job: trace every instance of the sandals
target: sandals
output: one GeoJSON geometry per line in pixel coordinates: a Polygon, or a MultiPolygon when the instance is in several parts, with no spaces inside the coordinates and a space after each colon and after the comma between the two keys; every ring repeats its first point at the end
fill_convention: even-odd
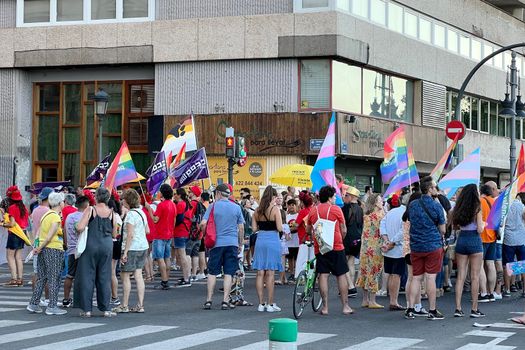
{"type": "Polygon", "coordinates": [[[230,303],[228,302],[224,302],[224,300],[221,304],[221,310],[230,310],[235,308],[235,304],[230,303]]]}
{"type": "Polygon", "coordinates": [[[119,305],[119,306],[112,309],[111,312],[116,313],[128,313],[130,312],[130,308],[129,310],[128,306],[119,305]]]}
{"type": "Polygon", "coordinates": [[[17,286],[22,287],[23,285],[23,280],[21,279],[17,279],[16,282],[17,286]]]}
{"type": "Polygon", "coordinates": [[[154,281],[154,277],[152,276],[146,276],[144,279],[145,282],[152,282],[154,281]]]}
{"type": "Polygon", "coordinates": [[[203,306],[203,309],[206,310],[210,310],[212,305],[212,301],[206,301],[203,306]]]}
{"type": "Polygon", "coordinates": [[[85,312],[83,311],[81,312],[80,313],[80,317],[86,318],[90,318],[92,315],[93,314],[89,311],[85,312]]]}
{"type": "Polygon", "coordinates": [[[145,312],[144,307],[140,305],[136,305],[136,306],[129,308],[129,312],[132,313],[143,313],[145,312]]]}
{"type": "Polygon", "coordinates": [[[15,279],[11,279],[11,280],[3,285],[3,286],[8,287],[18,287],[19,285],[17,280],[15,279]]]}

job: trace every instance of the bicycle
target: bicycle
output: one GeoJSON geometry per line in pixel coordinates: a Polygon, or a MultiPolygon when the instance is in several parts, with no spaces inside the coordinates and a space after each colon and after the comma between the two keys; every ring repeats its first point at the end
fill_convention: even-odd
{"type": "MultiPolygon", "coordinates": [[[[322,299],[320,293],[317,273],[315,271],[315,265],[316,259],[315,257],[311,258],[309,248],[308,253],[308,256],[305,269],[301,271],[296,279],[294,290],[293,311],[295,319],[299,319],[302,315],[307,304],[311,301],[312,308],[314,312],[318,312],[322,305],[322,299]]],[[[310,249],[313,245],[313,242],[307,240],[305,243],[310,249]]]]}

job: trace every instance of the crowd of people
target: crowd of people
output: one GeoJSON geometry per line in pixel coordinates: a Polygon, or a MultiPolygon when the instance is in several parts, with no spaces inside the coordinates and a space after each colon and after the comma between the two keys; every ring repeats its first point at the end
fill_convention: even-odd
{"type": "MultiPolygon", "coordinates": [[[[497,301],[523,288],[523,280],[503,273],[503,266],[508,262],[525,260],[525,193],[519,193],[511,205],[501,232],[488,229],[485,223],[499,191],[494,181],[480,186],[469,185],[459,190],[450,201],[439,190],[431,177],[426,177],[412,187],[385,200],[368,185],[363,194],[356,188],[346,185],[339,175],[337,187],[325,186],[316,193],[291,187],[281,193],[271,186],[265,188],[258,203],[248,188],[240,189],[240,198],[234,198],[232,185],[223,184],[204,192],[197,186],[173,190],[168,184],[162,185],[156,198],[128,187],[120,194],[101,187],[95,191],[69,188],[59,191],[46,187],[25,207],[20,189],[10,186],[0,206],[4,219],[1,224],[8,229],[19,226],[33,242],[33,294],[26,310],[51,315],[62,315],[73,305],[81,310],[81,317],[91,317],[95,306],[108,318],[123,313],[144,313],[144,287],[151,282],[157,290],[166,290],[175,287],[190,287],[195,280],[207,280],[207,292],[203,309],[212,309],[217,276],[223,277],[221,309],[229,310],[241,305],[253,305],[242,299],[231,299],[232,285],[240,270],[256,270],[257,312],[280,312],[281,308],[275,299],[274,286],[293,284],[300,245],[309,240],[313,241],[319,285],[323,304],[320,314],[328,314],[328,276],[335,275],[343,314],[354,313],[349,303],[361,291],[363,308],[402,311],[407,320],[422,316],[430,320],[440,320],[445,317],[437,308],[437,298],[452,290],[451,275],[456,274],[454,317],[464,317],[462,297],[464,291],[469,290],[471,295],[468,315],[473,318],[484,317],[478,304],[497,301]],[[333,243],[328,252],[322,253],[313,233],[319,218],[335,222],[333,243]],[[211,230],[217,235],[213,247],[205,248],[205,234],[211,230]],[[136,287],[138,304],[129,306],[132,276],[136,287]],[[173,287],[169,278],[172,268],[180,269],[182,276],[173,287]],[[382,305],[377,296],[387,296],[388,306],[382,305]],[[343,198],[343,207],[335,205],[338,194],[343,198]],[[59,291],[63,286],[64,299],[59,302],[59,291]],[[122,296],[118,292],[119,276],[122,284],[122,296]],[[400,291],[405,291],[406,300],[400,300],[400,291]],[[428,312],[421,304],[428,298],[428,312]],[[497,242],[505,232],[502,244],[497,242]]],[[[7,240],[7,259],[11,277],[4,287],[24,286],[23,239],[10,231],[7,240]]],[[[525,325],[525,317],[516,317],[514,321],[525,325]]]]}

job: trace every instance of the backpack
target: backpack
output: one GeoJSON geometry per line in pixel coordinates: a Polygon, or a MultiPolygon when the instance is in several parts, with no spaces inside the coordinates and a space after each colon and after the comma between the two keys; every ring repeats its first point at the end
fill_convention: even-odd
{"type": "Polygon", "coordinates": [[[191,220],[191,225],[189,231],[189,239],[195,241],[200,239],[201,235],[200,224],[206,212],[206,207],[200,202],[196,202],[196,207],[195,212],[191,220]]]}

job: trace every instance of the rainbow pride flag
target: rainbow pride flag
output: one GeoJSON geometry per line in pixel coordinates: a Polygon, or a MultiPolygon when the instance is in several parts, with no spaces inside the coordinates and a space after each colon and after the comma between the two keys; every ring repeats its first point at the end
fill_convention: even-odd
{"type": "Polygon", "coordinates": [[[335,127],[336,115],[333,111],[328,130],[315,164],[311,173],[312,189],[313,191],[318,192],[320,188],[326,185],[333,186],[336,190],[336,204],[342,206],[343,204],[342,197],[335,178],[335,127]]]}
{"type": "Polygon", "coordinates": [[[525,149],[523,144],[522,143],[520,150],[519,158],[518,158],[515,171],[515,176],[519,176],[518,177],[522,174],[525,173],[525,149]]]}
{"type": "Polygon", "coordinates": [[[137,182],[146,179],[138,173],[137,173],[126,142],[124,142],[108,170],[106,176],[104,183],[104,186],[110,190],[119,186],[126,183],[133,182],[137,182]]]}
{"type": "Polygon", "coordinates": [[[412,151],[409,147],[407,151],[408,161],[408,167],[405,169],[398,172],[392,180],[386,191],[384,195],[385,198],[389,198],[391,196],[395,193],[399,192],[405,187],[409,186],[414,183],[419,181],[419,176],[413,155],[412,151]]]}
{"type": "Polygon", "coordinates": [[[524,191],[525,189],[522,184],[525,183],[525,173],[523,173],[510,184],[496,199],[493,205],[487,218],[487,229],[497,230],[501,227],[508,212],[510,205],[518,193],[524,191]]]}
{"type": "Polygon", "coordinates": [[[469,184],[474,184],[479,185],[480,177],[480,148],[477,148],[459,164],[443,178],[441,180],[438,184],[441,190],[443,190],[446,194],[447,198],[451,198],[461,186],[463,187],[469,184]]]}
{"type": "Polygon", "coordinates": [[[435,167],[430,174],[435,182],[438,182],[441,177],[444,170],[447,169],[451,162],[453,156],[453,152],[456,147],[459,140],[459,133],[454,140],[449,146],[435,167]]]}
{"type": "Polygon", "coordinates": [[[401,171],[408,168],[408,155],[407,143],[403,126],[400,126],[384,141],[384,160],[380,166],[382,177],[382,182],[387,183],[389,182],[401,171]]]}

